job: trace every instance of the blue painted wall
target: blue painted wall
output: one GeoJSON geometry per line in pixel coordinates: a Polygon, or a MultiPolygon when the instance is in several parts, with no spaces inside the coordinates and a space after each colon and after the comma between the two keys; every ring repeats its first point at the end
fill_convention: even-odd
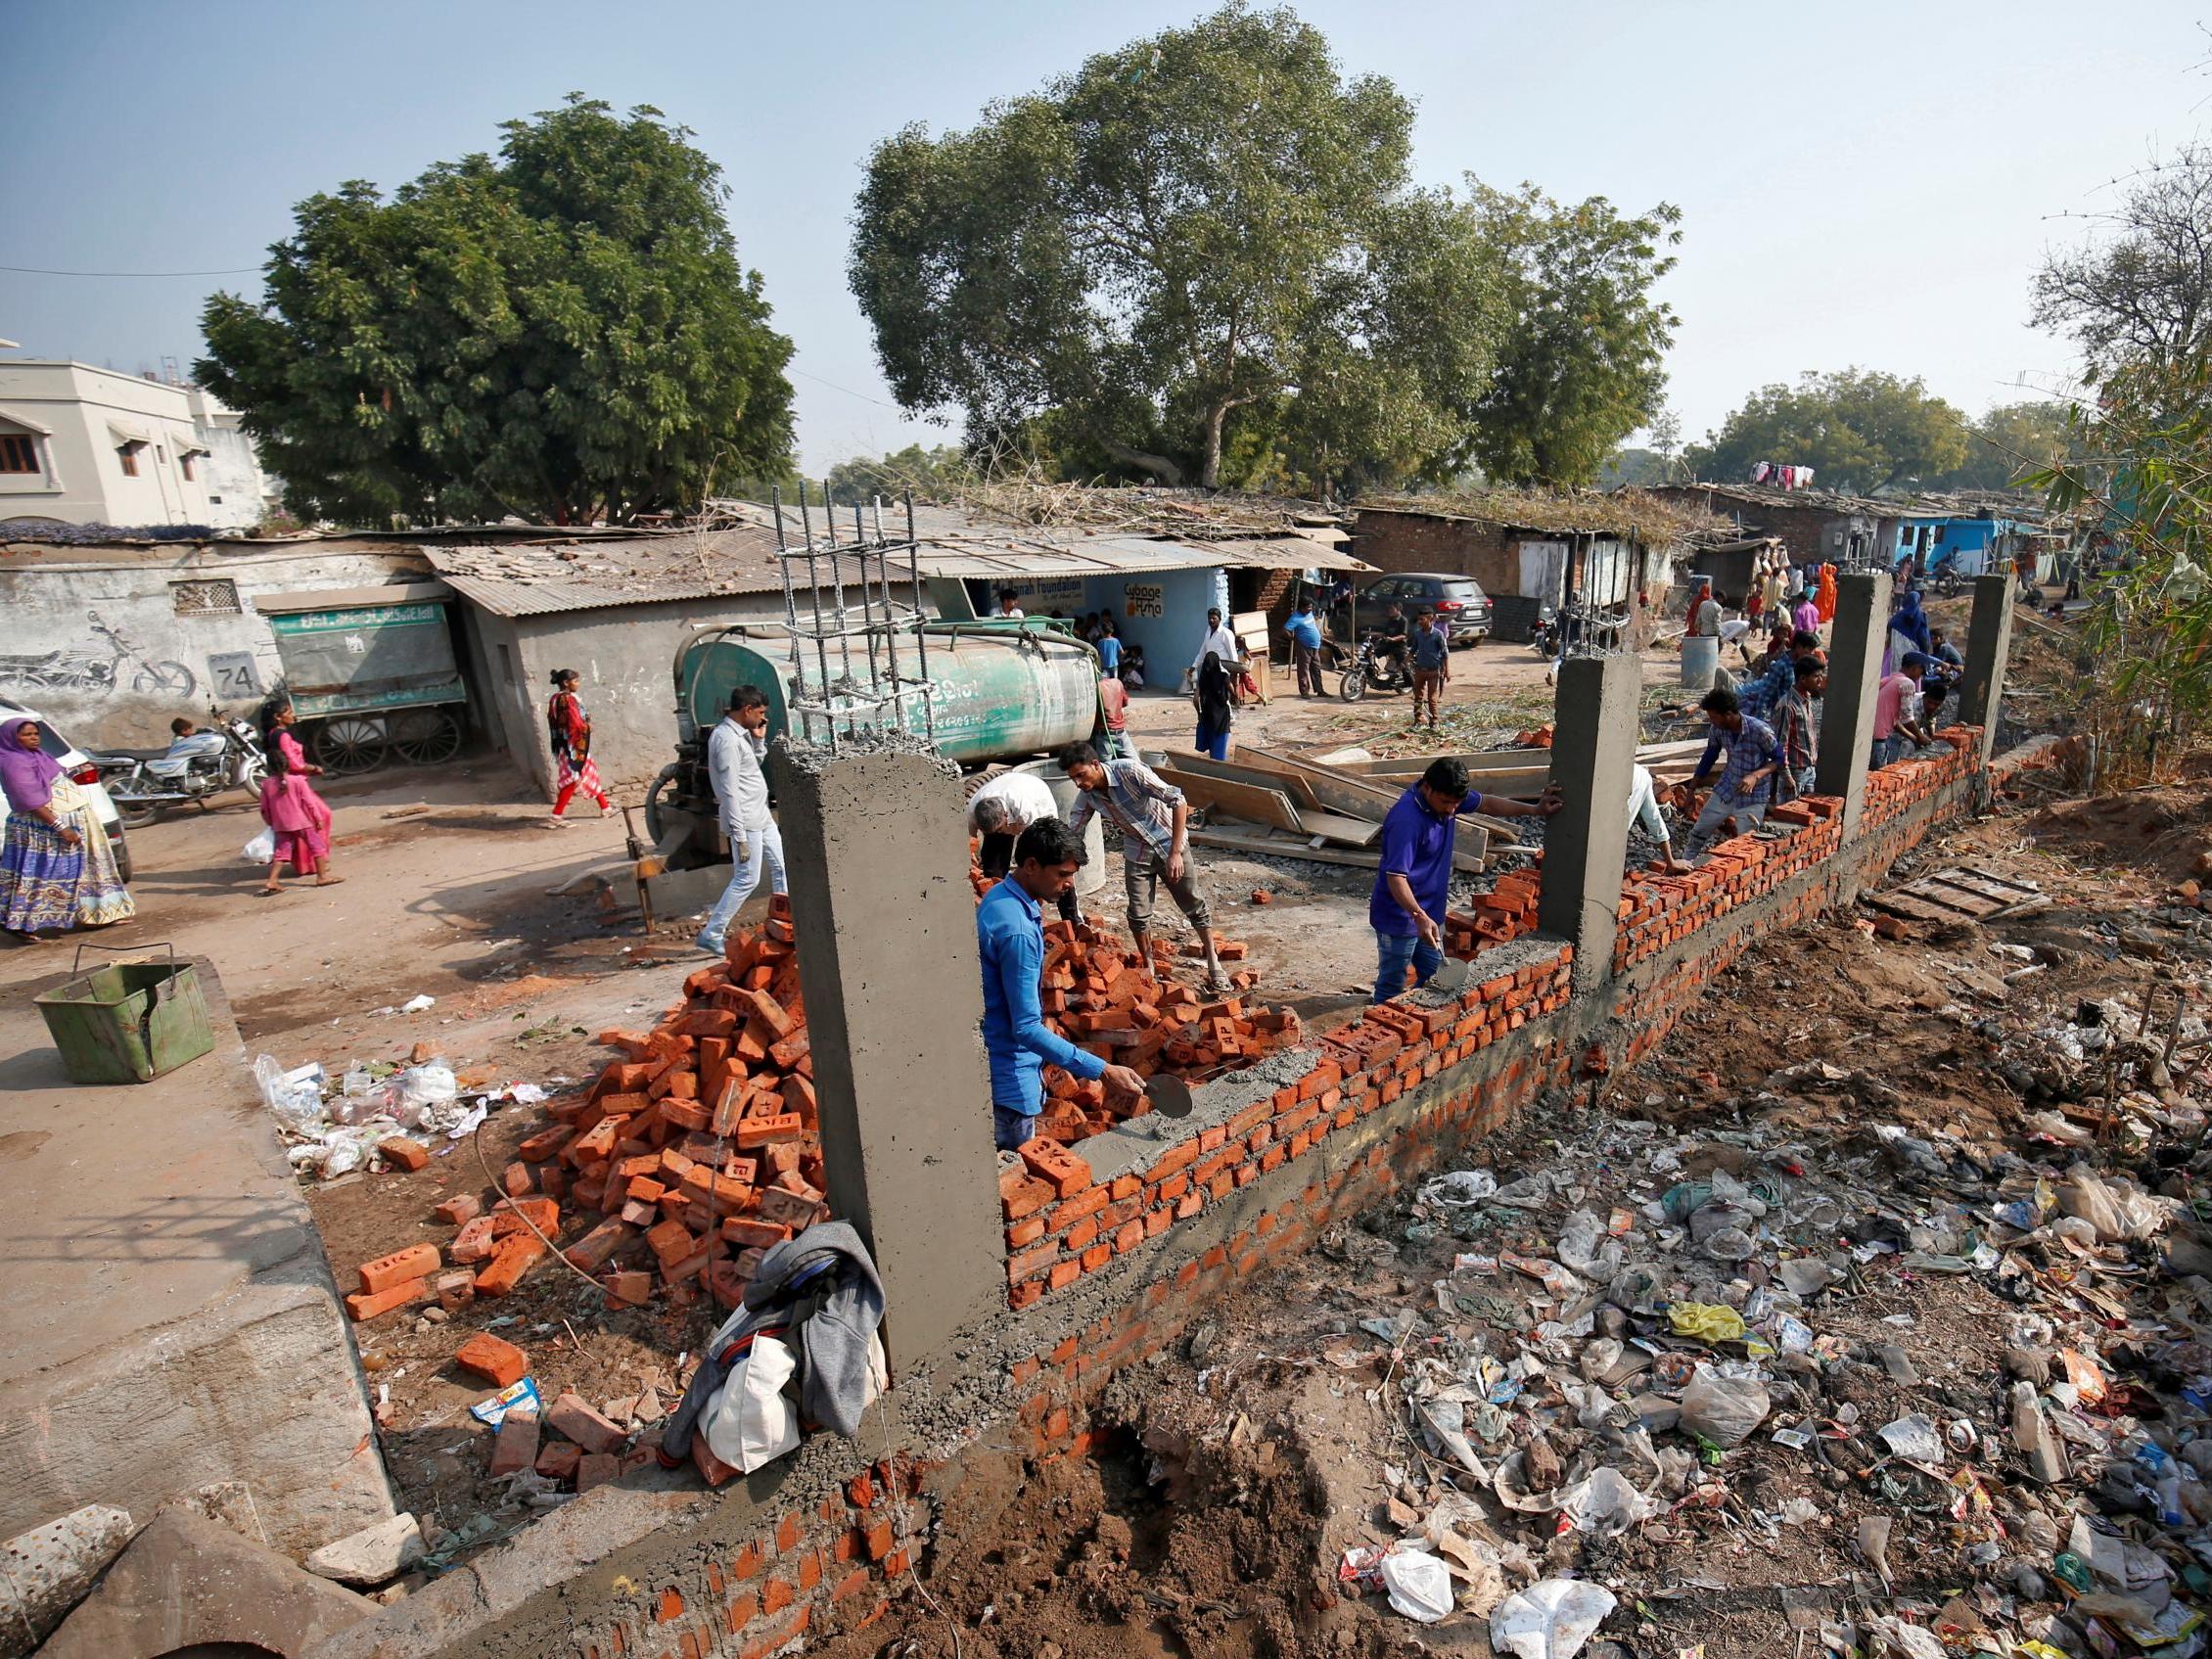
{"type": "Polygon", "coordinates": [[[1029,616],[1043,617],[1055,609],[1073,622],[1093,610],[1111,613],[1123,643],[1140,645],[1148,667],[1147,685],[1175,689],[1207,631],[1206,611],[1218,606],[1228,619],[1228,587],[1225,570],[1206,568],[1141,574],[967,584],[981,614],[994,612],[998,587],[1013,586],[1020,606],[1029,616]]]}

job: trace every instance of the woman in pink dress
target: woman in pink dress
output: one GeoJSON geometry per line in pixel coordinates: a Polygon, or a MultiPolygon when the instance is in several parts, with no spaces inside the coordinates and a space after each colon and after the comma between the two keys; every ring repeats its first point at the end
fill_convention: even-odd
{"type": "Polygon", "coordinates": [[[307,780],[310,775],[320,775],[323,768],[308,763],[301,746],[290,728],[296,723],[296,713],[289,700],[279,696],[263,708],[261,721],[263,749],[268,768],[260,790],[260,813],[275,836],[275,849],[262,894],[278,893],[282,866],[289,861],[297,875],[315,874],[317,886],[336,885],[345,878],[329,874],[331,813],[307,780]]]}

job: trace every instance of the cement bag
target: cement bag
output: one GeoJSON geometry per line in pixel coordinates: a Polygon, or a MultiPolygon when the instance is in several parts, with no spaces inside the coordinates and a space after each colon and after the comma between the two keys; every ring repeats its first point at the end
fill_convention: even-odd
{"type": "Polygon", "coordinates": [[[1697,1367],[1682,1395],[1679,1426],[1683,1432],[1696,1434],[1727,1450],[1738,1447],[1756,1430],[1772,1407],[1768,1392],[1757,1379],[1725,1377],[1706,1365],[1697,1367]]]}
{"type": "Polygon", "coordinates": [[[731,1368],[722,1387],[709,1403],[702,1424],[714,1456],[742,1473],[750,1473],[796,1449],[801,1440],[795,1408],[784,1391],[797,1369],[793,1352],[783,1341],[766,1334],[757,1334],[731,1368]]]}

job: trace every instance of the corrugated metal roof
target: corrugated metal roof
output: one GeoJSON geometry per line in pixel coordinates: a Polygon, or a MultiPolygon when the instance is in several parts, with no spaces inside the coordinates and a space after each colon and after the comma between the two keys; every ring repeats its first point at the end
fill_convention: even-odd
{"type": "Polygon", "coordinates": [[[618,538],[600,537],[555,544],[426,546],[422,550],[441,577],[473,603],[496,616],[517,617],[671,601],[721,598],[782,591],[773,533],[750,525],[701,533],[677,532],[618,538]]]}

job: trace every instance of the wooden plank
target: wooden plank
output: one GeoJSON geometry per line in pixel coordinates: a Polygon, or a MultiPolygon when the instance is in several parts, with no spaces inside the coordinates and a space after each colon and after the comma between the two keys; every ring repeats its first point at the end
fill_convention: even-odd
{"type": "Polygon", "coordinates": [[[1298,808],[1301,827],[1310,833],[1323,836],[1330,840],[1356,847],[1370,846],[1381,834],[1381,823],[1370,819],[1341,815],[1315,809],[1298,808]]]}
{"type": "MultiPolygon", "coordinates": [[[[1261,769],[1275,768],[1306,780],[1323,806],[1330,810],[1380,821],[1403,795],[1403,788],[1381,786],[1359,779],[1337,776],[1332,770],[1284,752],[1240,745],[1234,752],[1245,764],[1261,769]]],[[[1519,845],[1519,836],[1499,821],[1481,814],[1465,814],[1455,824],[1454,852],[1468,861],[1455,867],[1478,871],[1486,866],[1489,843],[1494,838],[1505,845],[1519,845]]]]}
{"type": "Polygon", "coordinates": [[[1913,921],[1950,924],[1961,919],[1957,911],[1927,903],[1899,891],[1890,893],[1862,895],[1863,901],[1873,907],[1913,921]]]}
{"type": "Polygon", "coordinates": [[[1991,889],[2010,892],[2022,898],[2043,897],[2043,890],[2031,884],[2018,881],[1981,866],[1967,864],[1956,867],[1961,873],[1972,876],[1990,885],[1991,889]]]}
{"type": "Polygon", "coordinates": [[[1289,796],[1300,809],[1327,809],[1330,804],[1322,800],[1307,777],[1290,769],[1253,763],[1249,758],[1249,752],[1237,747],[1230,752],[1239,759],[1232,762],[1215,761],[1210,757],[1176,754],[1171,764],[1179,771],[1259,787],[1278,789],[1289,796]]]}
{"type": "Polygon", "coordinates": [[[1934,885],[1959,892],[1993,905],[2008,905],[2034,896],[1990,883],[1959,870],[1945,870],[1934,873],[1915,885],[1934,885]]]}
{"type": "Polygon", "coordinates": [[[1187,838],[1194,844],[1215,849],[1272,856],[1285,856],[1322,863],[1368,869],[1380,869],[1380,853],[1312,847],[1296,839],[1272,840],[1210,829],[1191,829],[1187,838]]]}
{"type": "Polygon", "coordinates": [[[1205,776],[1172,764],[1155,769],[1161,777],[1182,791],[1194,806],[1216,808],[1238,817],[1283,829],[1298,830],[1302,827],[1297,807],[1286,793],[1278,789],[1261,787],[1222,778],[1205,776]]]}

